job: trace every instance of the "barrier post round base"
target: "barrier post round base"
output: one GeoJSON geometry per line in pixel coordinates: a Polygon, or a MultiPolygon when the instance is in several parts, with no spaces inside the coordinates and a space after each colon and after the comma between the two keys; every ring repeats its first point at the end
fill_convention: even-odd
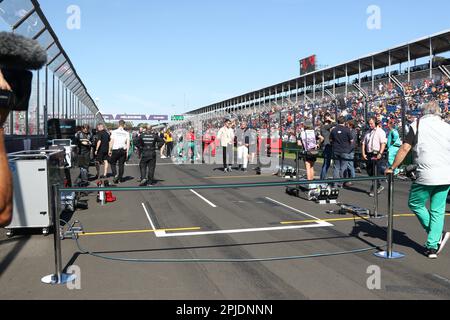
{"type": "Polygon", "coordinates": [[[58,276],[54,274],[53,275],[49,275],[42,278],[41,281],[43,283],[53,285],[60,285],[68,283],[73,282],[77,279],[77,276],[74,274],[62,274],[59,280],[58,277],[58,276]]]}
{"type": "Polygon", "coordinates": [[[393,252],[389,255],[387,251],[382,251],[380,252],[374,253],[374,255],[380,258],[387,259],[400,259],[406,256],[405,255],[399,252],[393,252]]]}

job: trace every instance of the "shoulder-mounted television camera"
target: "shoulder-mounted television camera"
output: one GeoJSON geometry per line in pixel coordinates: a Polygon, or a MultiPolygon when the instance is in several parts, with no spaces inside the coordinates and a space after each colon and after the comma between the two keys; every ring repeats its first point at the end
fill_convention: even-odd
{"type": "Polygon", "coordinates": [[[31,94],[32,88],[32,73],[26,70],[6,69],[1,69],[3,76],[6,81],[10,86],[12,91],[4,90],[0,90],[0,109],[7,109],[11,111],[27,111],[29,106],[29,102],[31,94]]]}

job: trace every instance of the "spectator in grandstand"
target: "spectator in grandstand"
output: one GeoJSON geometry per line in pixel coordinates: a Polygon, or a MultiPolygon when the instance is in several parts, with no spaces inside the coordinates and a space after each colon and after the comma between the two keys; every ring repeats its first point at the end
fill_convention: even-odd
{"type": "Polygon", "coordinates": [[[121,120],[119,123],[119,129],[112,131],[110,143],[109,148],[109,156],[111,160],[110,164],[111,166],[112,173],[114,177],[113,182],[116,184],[123,182],[124,169],[126,160],[130,147],[130,137],[129,133],[125,129],[125,121],[121,120]],[[119,162],[119,171],[117,174],[117,162],[119,162]]]}
{"type": "MultiPolygon", "coordinates": [[[[388,126],[389,130],[387,143],[388,155],[388,165],[390,168],[393,164],[396,156],[402,144],[402,142],[399,133],[397,129],[397,125],[395,119],[390,119],[388,122],[388,126]]],[[[399,171],[398,168],[394,173],[396,176],[399,172],[399,171]]]]}
{"type": "Polygon", "coordinates": [[[331,165],[331,161],[333,152],[332,147],[330,141],[330,136],[331,130],[335,125],[334,121],[330,113],[326,113],[324,117],[324,125],[320,129],[319,142],[322,146],[324,161],[321,173],[320,179],[323,180],[327,179],[328,171],[331,165]]]}
{"type": "Polygon", "coordinates": [[[239,168],[239,170],[246,172],[247,170],[249,159],[249,152],[250,140],[249,131],[247,126],[247,122],[243,121],[243,123],[242,121],[240,127],[237,131],[236,129],[237,143],[237,157],[239,168]]]}
{"type": "Polygon", "coordinates": [[[104,124],[97,124],[97,136],[94,154],[95,158],[96,167],[97,173],[97,178],[103,179],[107,177],[109,163],[108,162],[109,158],[108,157],[108,151],[110,139],[110,136],[106,130],[104,124]],[[100,168],[103,163],[104,167],[103,175],[100,175],[100,168]]]}
{"type": "Polygon", "coordinates": [[[425,105],[423,111],[423,115],[419,120],[412,124],[404,143],[400,149],[391,168],[385,171],[388,174],[392,174],[402,163],[411,149],[413,149],[414,163],[417,167],[416,174],[417,178],[414,182],[410,191],[409,204],[410,209],[415,213],[428,235],[425,247],[425,255],[432,259],[436,259],[441,252],[450,237],[450,233],[443,232],[445,215],[446,201],[450,188],[450,125],[444,122],[441,117],[441,110],[437,102],[432,102],[425,105]],[[430,210],[427,209],[426,204],[430,200],[430,210]]]}
{"type": "MultiPolygon", "coordinates": [[[[0,185],[0,227],[4,227],[10,224],[12,219],[13,195],[13,187],[11,171],[10,172],[8,159],[4,142],[4,131],[3,126],[9,114],[9,109],[4,108],[0,108],[0,181],[3,181],[0,185]]],[[[4,78],[0,70],[0,89],[10,91],[11,88],[4,78]]]]}
{"type": "Polygon", "coordinates": [[[305,163],[305,167],[307,175],[307,180],[313,181],[315,177],[314,170],[314,165],[317,160],[318,151],[320,147],[318,143],[318,138],[314,129],[312,121],[307,120],[304,124],[304,130],[301,131],[299,135],[297,144],[302,147],[304,151],[304,155],[303,155],[305,163]]]}
{"type": "MultiPolygon", "coordinates": [[[[377,173],[381,175],[381,162],[386,147],[387,141],[386,134],[383,129],[380,128],[380,123],[374,118],[369,119],[369,125],[370,129],[363,139],[362,146],[362,159],[367,161],[367,171],[370,176],[375,176],[375,166],[377,169],[377,173]]],[[[377,186],[376,191],[375,190],[374,183],[369,192],[370,197],[374,197],[374,192],[376,192],[379,194],[385,189],[378,180],[376,184],[377,186]]]]}
{"type": "Polygon", "coordinates": [[[232,122],[230,119],[226,119],[224,125],[217,134],[217,138],[219,144],[222,148],[223,156],[223,162],[224,172],[232,172],[233,151],[235,134],[232,128],[232,122]]]}
{"type": "Polygon", "coordinates": [[[335,179],[344,178],[344,173],[347,169],[349,160],[352,160],[350,153],[352,150],[353,137],[349,128],[345,126],[346,121],[344,117],[340,116],[338,119],[338,124],[331,132],[330,137],[330,141],[333,149],[334,169],[333,178],[335,179]]]}

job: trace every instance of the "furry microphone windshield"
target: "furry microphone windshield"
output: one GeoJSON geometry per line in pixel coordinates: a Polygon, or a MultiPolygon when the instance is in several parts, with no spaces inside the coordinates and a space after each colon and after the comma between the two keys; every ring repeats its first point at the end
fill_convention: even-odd
{"type": "Polygon", "coordinates": [[[40,69],[47,63],[47,54],[37,41],[15,34],[8,32],[0,32],[0,67],[11,69],[34,70],[40,69]]]}

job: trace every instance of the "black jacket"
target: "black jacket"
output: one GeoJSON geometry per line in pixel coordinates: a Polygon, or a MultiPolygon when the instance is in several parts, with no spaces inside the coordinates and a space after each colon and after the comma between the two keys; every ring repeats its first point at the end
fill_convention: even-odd
{"type": "Polygon", "coordinates": [[[141,134],[138,140],[138,145],[139,147],[142,151],[142,157],[151,158],[155,158],[156,156],[156,150],[159,150],[165,144],[164,140],[159,137],[159,135],[151,133],[144,133],[142,134],[141,134]]]}

